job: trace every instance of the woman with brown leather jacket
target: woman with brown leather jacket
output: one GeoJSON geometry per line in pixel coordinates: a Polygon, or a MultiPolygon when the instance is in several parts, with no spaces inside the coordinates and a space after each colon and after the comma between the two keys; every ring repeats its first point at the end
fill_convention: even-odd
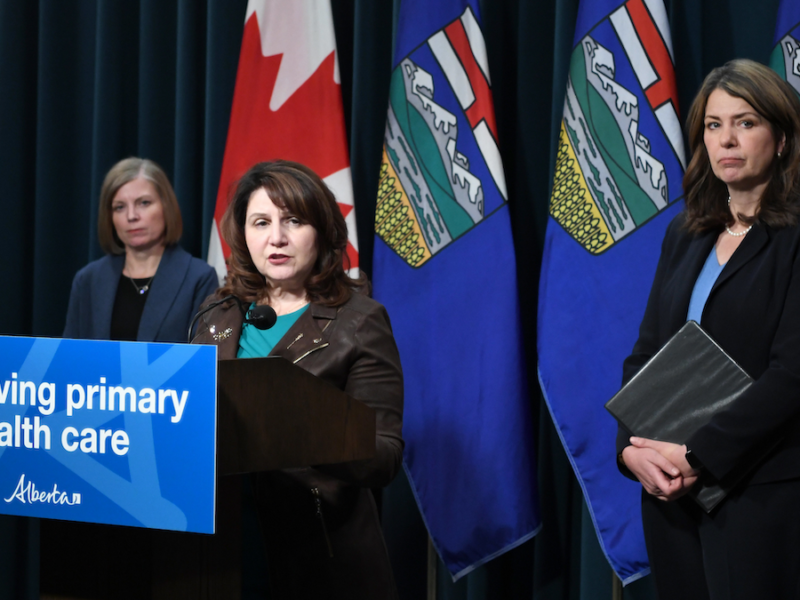
{"type": "Polygon", "coordinates": [[[351,598],[363,600],[398,597],[370,488],[386,486],[401,466],[403,447],[402,435],[403,381],[399,357],[385,308],[365,295],[368,285],[366,278],[351,279],[343,269],[348,229],[332,193],[312,170],[294,162],[276,161],[256,164],[241,179],[221,223],[222,234],[231,249],[226,283],[212,299],[234,295],[250,306],[270,305],[279,317],[275,326],[263,332],[244,322],[243,314],[235,302],[224,303],[203,315],[194,342],[218,344],[220,359],[280,355],[377,410],[376,454],[371,460],[258,474],[254,480],[257,511],[267,555],[272,592],[275,598],[351,598]]]}

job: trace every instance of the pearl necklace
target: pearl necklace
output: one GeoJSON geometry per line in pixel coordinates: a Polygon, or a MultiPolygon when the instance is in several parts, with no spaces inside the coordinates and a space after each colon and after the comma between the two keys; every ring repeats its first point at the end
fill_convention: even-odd
{"type": "Polygon", "coordinates": [[[752,229],[753,225],[750,225],[748,228],[743,231],[739,232],[733,232],[730,228],[726,226],[725,228],[727,233],[732,236],[737,237],[741,237],[745,235],[752,229]]]}
{"type": "MultiPolygon", "coordinates": [[[[752,224],[743,231],[739,232],[733,232],[727,225],[725,228],[727,233],[732,236],[737,237],[743,237],[752,229],[753,225],[752,224]]],[[[727,203],[729,207],[731,199],[729,195],[727,203]]]]}

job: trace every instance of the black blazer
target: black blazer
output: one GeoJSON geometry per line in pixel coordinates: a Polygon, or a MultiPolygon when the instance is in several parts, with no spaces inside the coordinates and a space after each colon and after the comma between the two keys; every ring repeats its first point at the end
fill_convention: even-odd
{"type": "MultiPolygon", "coordinates": [[[[755,380],[754,384],[724,412],[695,434],[686,444],[711,474],[719,479],[729,472],[745,454],[766,440],[780,437],[784,440],[757,468],[749,482],[756,483],[800,477],[800,259],[800,226],[775,229],[756,223],[723,269],[711,291],[702,315],[701,325],[755,380]]],[[[719,232],[691,235],[682,226],[686,215],[682,211],[667,229],[658,266],[637,341],[630,356],[623,363],[623,382],[629,381],[647,360],[685,323],[693,287],[705,261],[712,249],[719,232]]],[[[620,427],[617,440],[618,453],[628,444],[629,433],[620,427]]]]}

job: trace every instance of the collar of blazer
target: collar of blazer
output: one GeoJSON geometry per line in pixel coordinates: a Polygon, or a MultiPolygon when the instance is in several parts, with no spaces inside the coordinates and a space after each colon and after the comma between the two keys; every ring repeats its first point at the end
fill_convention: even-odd
{"type": "MultiPolygon", "coordinates": [[[[292,362],[296,363],[312,353],[329,346],[333,323],[339,312],[337,308],[318,305],[311,302],[308,308],[291,327],[277,346],[270,352],[270,356],[280,356],[292,362]]],[[[198,336],[197,340],[203,343],[215,343],[219,349],[219,359],[233,359],[237,356],[243,321],[243,317],[234,302],[231,301],[211,311],[202,317],[207,329],[205,333],[198,336]]]]}
{"type": "MultiPolygon", "coordinates": [[[[139,326],[137,339],[144,341],[157,340],[160,329],[176,298],[189,270],[192,256],[175,245],[165,248],[146,299],[139,326]]],[[[98,298],[109,298],[111,301],[99,302],[92,316],[99,339],[109,339],[113,307],[117,289],[125,261],[125,254],[120,255],[107,255],[99,267],[99,275],[96,279],[97,289],[91,292],[98,298]]]]}
{"type": "MultiPolygon", "coordinates": [[[[689,248],[687,253],[690,259],[686,272],[679,276],[675,297],[676,306],[688,306],[696,281],[710,253],[714,248],[719,232],[711,231],[696,235],[689,234],[689,248]]],[[[709,296],[713,295],[717,289],[735,273],[755,257],[768,243],[773,233],[771,229],[757,222],[741,243],[721,272],[713,286],[709,296]]],[[[685,314],[677,310],[674,314],[677,320],[673,323],[674,331],[678,330],[685,321],[685,314]]]]}
{"type": "Polygon", "coordinates": [[[729,260],[721,272],[717,280],[712,288],[712,291],[722,284],[752,259],[766,246],[770,239],[771,235],[771,230],[762,224],[756,222],[729,260]]]}
{"type": "Polygon", "coordinates": [[[312,353],[329,346],[333,323],[339,313],[337,308],[318,305],[311,302],[308,309],[297,320],[280,342],[271,352],[269,356],[281,356],[293,363],[297,363],[312,353]]]}

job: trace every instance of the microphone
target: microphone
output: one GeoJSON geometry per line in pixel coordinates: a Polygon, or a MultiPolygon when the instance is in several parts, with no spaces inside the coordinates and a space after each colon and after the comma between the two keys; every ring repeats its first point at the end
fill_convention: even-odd
{"type": "Polygon", "coordinates": [[[249,311],[248,312],[244,323],[248,323],[260,330],[267,330],[274,326],[277,320],[277,315],[274,309],[268,305],[258,305],[249,311]]]}
{"type": "Polygon", "coordinates": [[[187,336],[187,343],[192,343],[192,333],[194,326],[199,318],[204,314],[217,306],[230,300],[235,300],[244,315],[244,310],[241,301],[234,295],[229,295],[221,299],[213,302],[203,308],[195,315],[190,323],[187,336]]]}
{"type": "Polygon", "coordinates": [[[204,314],[219,305],[231,300],[235,301],[244,318],[244,322],[251,324],[261,330],[266,330],[274,326],[277,320],[277,316],[273,308],[267,305],[260,305],[251,310],[246,312],[242,302],[239,298],[234,295],[229,295],[221,299],[211,303],[199,311],[193,318],[188,329],[187,342],[191,344],[192,338],[192,333],[194,326],[199,318],[204,314]]]}

